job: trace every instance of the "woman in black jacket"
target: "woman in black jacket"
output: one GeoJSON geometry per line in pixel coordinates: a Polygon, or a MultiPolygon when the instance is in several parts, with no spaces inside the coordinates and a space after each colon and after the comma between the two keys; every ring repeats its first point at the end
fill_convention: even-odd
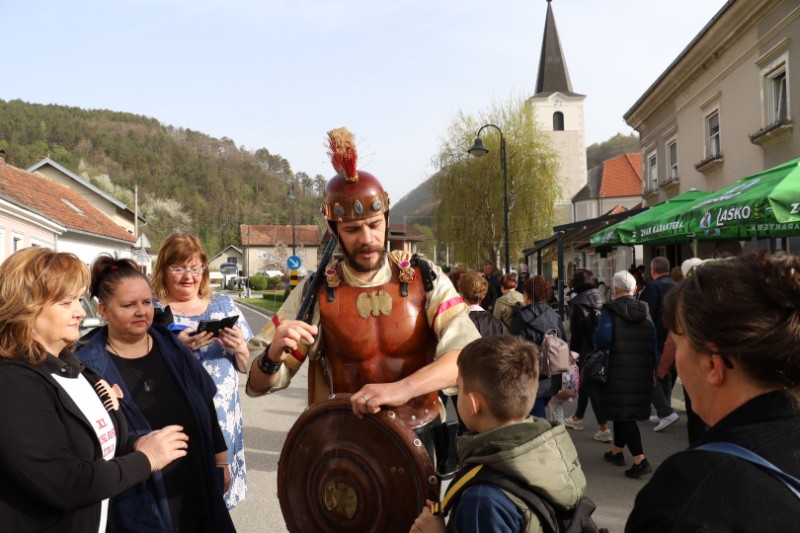
{"type": "MultiPolygon", "coordinates": [[[[597,287],[596,278],[591,270],[579,269],[574,273],[571,283],[573,288],[577,293],[570,301],[570,350],[579,354],[578,367],[582,368],[584,357],[595,349],[594,334],[597,328],[601,309],[605,301],[602,294],[597,287]]],[[[607,418],[603,412],[599,389],[589,384],[585,384],[581,381],[579,385],[578,400],[575,414],[565,420],[565,425],[577,431],[584,430],[583,418],[590,402],[599,427],[593,437],[596,441],[611,442],[611,433],[608,427],[607,418]]]]}
{"type": "Polygon", "coordinates": [[[764,468],[731,454],[701,449],[705,445],[733,444],[753,452],[790,476],[800,477],[800,257],[787,255],[771,256],[763,253],[699,264],[667,296],[664,319],[676,343],[676,367],[695,411],[710,428],[690,449],[671,456],[660,465],[650,482],[639,492],[625,531],[672,532],[706,531],[725,532],[797,531],[800,501],[783,483],[764,468]]]}
{"type": "Polygon", "coordinates": [[[187,438],[177,425],[140,437],[130,450],[126,441],[124,418],[118,414],[118,392],[84,367],[70,350],[78,339],[80,322],[85,315],[81,301],[89,280],[88,268],[76,256],[38,247],[25,249],[11,255],[0,267],[0,406],[0,426],[4,429],[0,442],[0,529],[17,533],[33,532],[74,533],[113,531],[113,524],[108,523],[108,499],[145,479],[177,458],[186,455],[187,438]]]}
{"type": "Polygon", "coordinates": [[[624,472],[627,477],[637,478],[653,471],[644,454],[641,437],[637,421],[649,419],[657,349],[655,327],[649,313],[647,304],[635,299],[636,280],[628,271],[621,271],[614,274],[613,282],[614,300],[604,305],[595,338],[598,349],[610,349],[606,383],[601,387],[601,399],[604,412],[614,424],[613,448],[605,454],[605,459],[618,466],[625,466],[623,452],[626,445],[633,457],[633,466],[624,472]]]}
{"type": "MultiPolygon", "coordinates": [[[[548,303],[552,295],[552,288],[542,276],[537,275],[528,279],[524,284],[523,291],[524,300],[526,305],[517,309],[512,318],[511,333],[522,337],[540,346],[546,333],[553,329],[559,338],[566,340],[566,334],[561,318],[548,303]]],[[[546,415],[545,407],[552,396],[560,390],[562,385],[562,376],[558,374],[549,378],[540,374],[536,400],[531,415],[545,419],[546,415]]]]}

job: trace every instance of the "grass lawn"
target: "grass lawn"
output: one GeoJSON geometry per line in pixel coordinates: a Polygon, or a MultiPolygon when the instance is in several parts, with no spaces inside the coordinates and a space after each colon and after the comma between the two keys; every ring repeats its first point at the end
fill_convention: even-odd
{"type": "Polygon", "coordinates": [[[247,298],[241,298],[245,302],[273,312],[277,312],[284,300],[284,291],[264,291],[259,297],[247,298]]]}

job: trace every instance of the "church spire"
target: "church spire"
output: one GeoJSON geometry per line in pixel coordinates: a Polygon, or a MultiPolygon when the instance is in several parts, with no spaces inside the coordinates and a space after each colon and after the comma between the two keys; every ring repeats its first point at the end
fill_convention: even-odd
{"type": "Polygon", "coordinates": [[[548,94],[558,91],[566,95],[574,94],[572,88],[566,64],[561,47],[559,38],[551,5],[551,0],[547,0],[547,12],[537,80],[535,95],[548,94]]]}

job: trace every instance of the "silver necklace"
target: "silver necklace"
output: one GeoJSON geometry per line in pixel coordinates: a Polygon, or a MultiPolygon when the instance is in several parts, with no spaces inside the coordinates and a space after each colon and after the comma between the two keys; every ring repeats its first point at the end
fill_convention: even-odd
{"type": "MultiPolygon", "coordinates": [[[[145,374],[141,375],[133,370],[127,362],[130,358],[123,357],[117,348],[113,346],[109,337],[107,340],[107,345],[108,351],[120,358],[127,361],[121,365],[130,375],[134,377],[141,386],[145,393],[151,393],[154,387],[153,378],[149,377],[145,374]]],[[[146,346],[147,350],[144,357],[148,356],[151,350],[151,339],[148,333],[146,336],[146,346]]]]}

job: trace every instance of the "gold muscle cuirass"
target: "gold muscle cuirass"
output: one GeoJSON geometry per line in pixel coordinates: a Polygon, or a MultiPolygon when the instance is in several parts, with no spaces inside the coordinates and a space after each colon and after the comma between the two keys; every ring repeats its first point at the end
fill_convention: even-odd
{"type": "MultiPolygon", "coordinates": [[[[392,277],[389,283],[379,286],[360,288],[341,283],[334,289],[335,301],[328,302],[326,283],[320,284],[318,298],[324,343],[324,358],[333,393],[355,393],[365,384],[395,382],[414,373],[434,360],[437,341],[428,323],[425,311],[426,298],[419,269],[415,268],[414,280],[408,284],[408,294],[404,298],[400,293],[399,269],[392,263],[392,277]]],[[[432,421],[439,413],[438,395],[436,391],[410,400],[413,413],[405,423],[413,429],[432,421]]],[[[340,264],[337,268],[339,279],[343,279],[340,264]]]]}

